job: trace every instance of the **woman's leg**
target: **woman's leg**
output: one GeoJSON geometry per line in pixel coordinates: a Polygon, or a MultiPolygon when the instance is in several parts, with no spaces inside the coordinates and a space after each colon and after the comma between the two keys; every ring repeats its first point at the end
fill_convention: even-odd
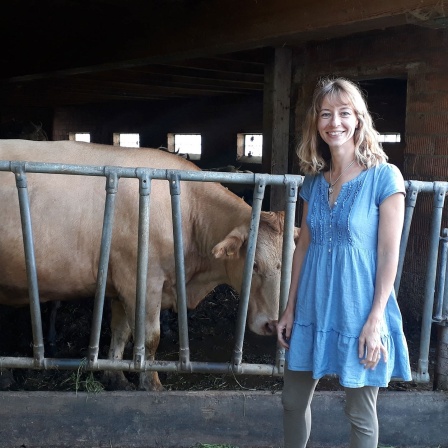
{"type": "Polygon", "coordinates": [[[345,388],[346,398],[346,403],[345,412],[351,424],[351,429],[350,448],[377,448],[378,442],[378,423],[376,407],[378,391],[378,387],[365,386],[360,388],[345,388]]]}
{"type": "Polygon", "coordinates": [[[310,406],[315,388],[319,380],[312,379],[312,372],[290,371],[285,366],[284,379],[284,384],[282,396],[282,402],[284,410],[283,414],[284,430],[284,448],[305,448],[310,435],[311,427],[311,411],[310,406]]]}

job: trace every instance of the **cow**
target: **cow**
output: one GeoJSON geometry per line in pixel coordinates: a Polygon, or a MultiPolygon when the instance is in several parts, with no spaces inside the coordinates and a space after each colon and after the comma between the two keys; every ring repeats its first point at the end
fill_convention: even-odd
{"type": "MultiPolygon", "coordinates": [[[[90,298],[95,294],[105,195],[105,181],[104,177],[27,173],[40,300],[48,301],[90,298]]],[[[181,203],[187,306],[192,309],[218,284],[227,284],[240,291],[252,209],[241,199],[218,183],[183,182],[181,203]]],[[[135,314],[139,184],[137,179],[121,178],[119,182],[106,288],[106,295],[112,299],[111,339],[109,359],[122,359],[125,346],[132,334],[135,314]]],[[[154,360],[160,337],[160,310],[176,308],[176,281],[169,185],[166,180],[152,180],[150,211],[151,212],[146,312],[146,354],[148,360],[154,360]]],[[[183,158],[154,149],[126,149],[112,146],[69,141],[36,142],[21,140],[0,140],[0,159],[83,165],[142,167],[176,170],[200,170],[197,166],[183,158]]],[[[261,212],[247,320],[248,328],[259,335],[273,335],[278,314],[284,216],[282,212],[261,212]]],[[[0,172],[0,252],[0,304],[19,305],[29,303],[17,192],[12,172],[0,172]]],[[[141,376],[139,388],[147,390],[163,390],[157,372],[148,372],[141,376]]],[[[123,372],[104,372],[110,388],[128,389],[129,385],[123,372]]],[[[297,240],[298,228],[291,237],[297,240]]]]}

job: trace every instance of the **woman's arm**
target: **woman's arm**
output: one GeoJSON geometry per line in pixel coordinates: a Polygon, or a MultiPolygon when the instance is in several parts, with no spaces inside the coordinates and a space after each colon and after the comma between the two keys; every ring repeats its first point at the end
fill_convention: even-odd
{"type": "Polygon", "coordinates": [[[308,211],[308,204],[305,200],[304,204],[302,220],[299,238],[294,252],[292,264],[291,280],[287,304],[282,316],[277,325],[277,336],[279,344],[284,348],[289,349],[289,344],[288,343],[291,333],[294,318],[298,284],[300,274],[303,261],[310,242],[310,235],[308,227],[306,223],[306,219],[308,211]]]}
{"type": "Polygon", "coordinates": [[[399,250],[404,218],[404,197],[402,193],[397,193],[386,198],[380,206],[380,212],[378,236],[377,267],[374,298],[371,311],[360,335],[359,342],[359,357],[362,358],[361,363],[364,364],[365,368],[374,369],[378,363],[382,355],[385,362],[387,362],[388,353],[380,338],[380,329],[384,314],[384,311],[394,285],[397,270],[399,255],[399,250]]]}

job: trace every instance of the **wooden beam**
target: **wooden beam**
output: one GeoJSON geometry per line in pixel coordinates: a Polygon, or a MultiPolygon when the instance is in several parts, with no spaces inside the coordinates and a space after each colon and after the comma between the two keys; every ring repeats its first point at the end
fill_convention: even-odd
{"type": "MultiPolygon", "coordinates": [[[[274,51],[271,59],[266,65],[266,74],[264,94],[263,127],[263,154],[262,167],[263,171],[273,174],[286,174],[288,170],[289,138],[290,132],[290,106],[292,51],[287,48],[279,48],[274,51]]],[[[274,211],[285,209],[285,201],[283,187],[272,186],[270,196],[270,209],[274,211]]]]}
{"type": "MultiPolygon", "coordinates": [[[[34,46],[26,49],[25,40],[20,34],[31,32],[32,42],[38,43],[43,33],[52,34],[51,23],[58,23],[57,17],[44,27],[38,22],[29,21],[30,30],[16,26],[14,20],[10,20],[8,40],[13,43],[16,39],[23,43],[21,59],[34,58],[35,64],[42,71],[20,76],[9,76],[9,81],[23,81],[43,77],[67,75],[169,62],[221,54],[271,45],[292,45],[312,39],[325,39],[357,32],[407,24],[416,17],[433,17],[432,11],[436,11],[439,17],[444,16],[448,0],[379,0],[372,2],[360,2],[356,0],[346,0],[343,4],[329,0],[314,1],[280,0],[268,0],[249,2],[237,0],[209,0],[205,2],[141,2],[135,10],[128,4],[122,27],[114,29],[119,38],[115,37],[110,45],[106,39],[101,39],[101,46],[91,45],[98,40],[99,27],[102,35],[114,35],[104,19],[92,31],[87,27],[81,28],[85,34],[79,45],[67,37],[64,41],[66,47],[61,47],[56,33],[53,40],[45,39],[45,55],[63,54],[70,55],[63,64],[56,68],[54,56],[44,61],[35,57],[34,46]],[[46,72],[46,67],[51,67],[50,73],[46,72]]],[[[72,24],[66,34],[79,32],[79,26],[75,32],[72,24]]],[[[21,48],[14,46],[16,52],[21,48]]]]}
{"type": "Polygon", "coordinates": [[[207,90],[217,88],[222,90],[226,90],[238,92],[251,91],[263,91],[263,76],[256,80],[250,81],[236,79],[226,79],[220,74],[212,73],[207,76],[195,76],[188,74],[166,70],[125,71],[119,70],[110,72],[103,72],[96,74],[89,74],[78,77],[68,78],[75,81],[79,79],[89,79],[101,82],[109,82],[133,84],[148,87],[152,85],[157,86],[164,86],[194,88],[203,88],[207,90]]]}
{"type": "Polygon", "coordinates": [[[88,76],[57,79],[51,81],[43,80],[6,86],[0,86],[0,101],[1,105],[34,104],[74,104],[91,103],[118,100],[139,100],[189,98],[196,96],[237,95],[245,95],[252,94],[257,91],[262,92],[262,85],[246,86],[235,83],[227,84],[221,82],[204,84],[191,82],[187,83],[174,80],[168,80],[150,83],[138,82],[134,79],[130,83],[128,79],[121,81],[119,77],[115,79],[107,74],[100,74],[99,79],[88,76]]]}
{"type": "MultiPolygon", "coordinates": [[[[264,80],[264,66],[260,74],[242,73],[231,73],[220,71],[213,71],[200,69],[189,67],[180,67],[175,64],[173,65],[151,65],[143,67],[134,68],[123,70],[117,70],[107,73],[116,74],[120,76],[133,73],[137,76],[143,76],[147,74],[151,76],[156,75],[171,76],[181,78],[201,81],[202,80],[211,80],[225,82],[237,82],[242,85],[247,84],[259,85],[263,86],[264,80]]],[[[124,79],[128,79],[126,75],[124,79]]]]}

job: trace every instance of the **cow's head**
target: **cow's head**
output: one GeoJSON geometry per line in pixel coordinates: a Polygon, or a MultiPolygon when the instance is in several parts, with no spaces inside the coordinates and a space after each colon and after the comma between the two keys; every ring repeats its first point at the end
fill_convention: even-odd
{"type": "MultiPolygon", "coordinates": [[[[281,271],[284,221],[284,212],[261,212],[255,259],[253,269],[251,290],[247,320],[249,328],[257,334],[266,335],[275,334],[275,323],[278,317],[281,271]]],[[[241,291],[243,270],[249,233],[248,225],[244,225],[235,228],[219,243],[213,249],[213,254],[216,258],[225,260],[227,275],[231,284],[236,290],[241,291]]],[[[294,235],[290,235],[296,243],[299,233],[299,229],[295,227],[294,235]]]]}

